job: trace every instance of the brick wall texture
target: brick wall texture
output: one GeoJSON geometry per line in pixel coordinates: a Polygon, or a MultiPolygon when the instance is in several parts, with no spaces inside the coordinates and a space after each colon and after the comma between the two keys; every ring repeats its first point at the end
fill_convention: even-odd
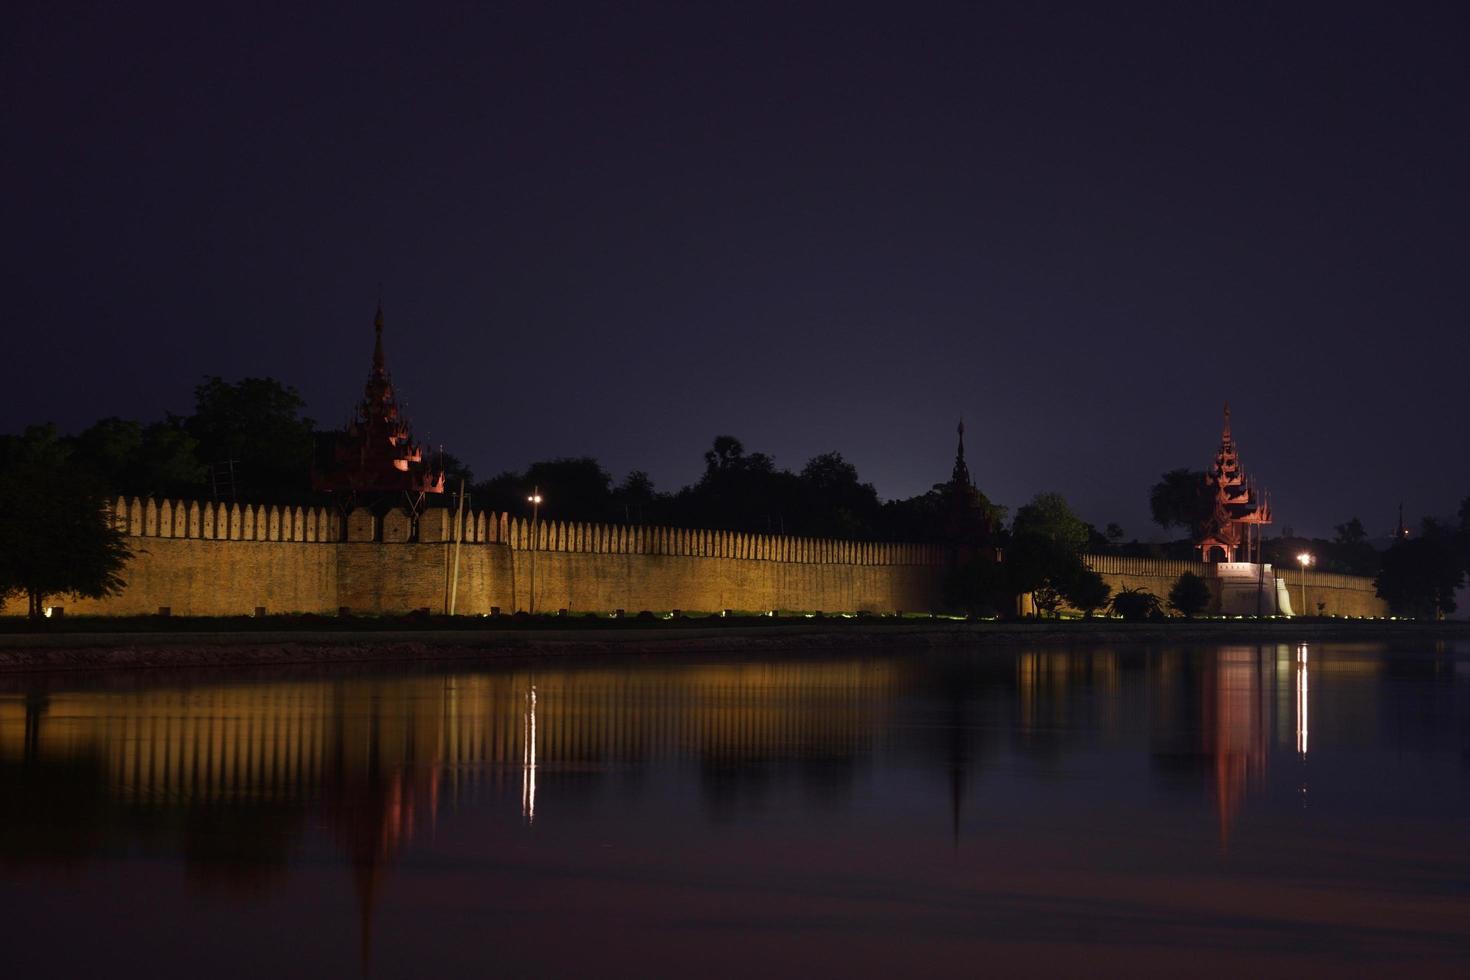
{"type": "MultiPolygon", "coordinates": [[[[359,509],[344,519],[332,510],[118,498],[112,512],[134,548],[122,594],[102,600],[54,599],[71,614],[148,615],[167,607],[175,615],[247,615],[255,611],[372,614],[448,609],[452,571],[458,562],[455,612],[469,614],[521,610],[587,612],[622,610],[894,612],[938,610],[945,554],[939,546],[828,540],[689,529],[530,521],[488,512],[425,511],[415,523],[402,511],[378,517],[359,509]]],[[[1091,555],[1087,560],[1115,589],[1139,586],[1164,597],[1183,571],[1210,576],[1205,564],[1091,555]]],[[[1307,573],[1309,605],[1325,601],[1329,615],[1386,615],[1367,578],[1307,573]]],[[[14,601],[2,611],[15,615],[24,605],[14,601]]],[[[1287,584],[1299,588],[1294,571],[1287,584]]]]}

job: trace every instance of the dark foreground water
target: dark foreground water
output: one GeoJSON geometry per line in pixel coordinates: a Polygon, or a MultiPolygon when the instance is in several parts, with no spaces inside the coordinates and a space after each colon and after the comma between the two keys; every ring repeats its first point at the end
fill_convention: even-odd
{"type": "Polygon", "coordinates": [[[445,672],[171,677],[146,674],[0,680],[0,962],[7,977],[129,975],[229,977],[441,976],[1404,975],[1470,975],[1470,650],[1265,645],[1202,649],[986,650],[854,659],[777,658],[718,663],[654,661],[445,672]]]}

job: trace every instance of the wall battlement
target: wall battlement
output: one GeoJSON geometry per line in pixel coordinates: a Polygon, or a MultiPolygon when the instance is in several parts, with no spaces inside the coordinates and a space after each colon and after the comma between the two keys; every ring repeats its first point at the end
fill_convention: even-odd
{"type": "Polygon", "coordinates": [[[607,611],[615,609],[892,611],[933,609],[939,592],[945,550],[935,545],[845,541],[696,529],[546,521],[481,510],[466,511],[460,524],[453,509],[430,509],[414,519],[401,508],[378,515],[360,508],[343,517],[334,509],[118,497],[110,508],[134,549],[123,594],[99,601],[59,600],[77,614],[151,614],[165,608],[177,615],[239,615],[253,612],[398,613],[417,609],[446,610],[453,594],[456,613],[527,610],[607,611]]]}
{"type": "Polygon", "coordinates": [[[343,540],[340,517],[331,509],[143,498],[117,497],[110,508],[118,527],[131,537],[192,539],[218,541],[262,541],[328,543],[343,540]]]}
{"type": "Polygon", "coordinates": [[[866,542],[653,526],[604,524],[545,520],[536,522],[491,511],[466,511],[457,532],[455,511],[435,508],[421,513],[416,528],[408,512],[394,508],[380,518],[364,508],[352,511],[345,521],[333,509],[118,497],[112,510],[124,531],[131,537],[312,543],[362,542],[440,544],[501,544],[515,551],[629,555],[660,555],[833,565],[931,566],[943,564],[942,546],[884,542],[866,542]]]}
{"type": "MultiPolygon", "coordinates": [[[[1210,583],[1216,601],[1210,612],[1231,612],[1233,606],[1253,614],[1257,608],[1256,601],[1248,596],[1243,607],[1238,598],[1227,595],[1231,588],[1225,582],[1224,566],[1193,560],[1172,560],[1100,555],[1083,555],[1085,563],[1104,578],[1114,591],[1126,588],[1137,588],[1153,593],[1166,603],[1170,590],[1181,575],[1188,572],[1198,575],[1210,583]]],[[[1316,615],[1318,602],[1323,604],[1323,614],[1341,616],[1388,616],[1387,604],[1377,596],[1373,580],[1363,577],[1307,571],[1305,580],[1307,615],[1316,615]]],[[[1274,612],[1278,604],[1278,581],[1288,589],[1290,601],[1300,602],[1301,569],[1273,569],[1267,564],[1262,580],[1267,596],[1263,606],[1266,613],[1274,612]]],[[[1290,604],[1280,601],[1281,612],[1287,613],[1290,604]]]]}
{"type": "MultiPolygon", "coordinates": [[[[399,508],[379,516],[360,508],[343,517],[333,509],[118,497],[110,509],[134,549],[122,594],[103,600],[60,600],[73,613],[90,614],[243,615],[254,611],[375,614],[450,608],[463,615],[516,610],[592,612],[683,609],[691,612],[780,610],[844,612],[938,611],[940,607],[946,551],[942,545],[847,541],[696,529],[546,521],[481,510],[466,511],[461,525],[451,509],[429,509],[415,519],[399,508]]],[[[1211,564],[1089,554],[1083,558],[1113,589],[1142,588],[1164,598],[1181,573],[1194,572],[1221,588],[1211,564]]],[[[1340,615],[1386,615],[1369,579],[1309,572],[1306,578],[1308,611],[1340,615]]],[[[1293,569],[1277,575],[1299,599],[1300,572],[1293,569]]]]}

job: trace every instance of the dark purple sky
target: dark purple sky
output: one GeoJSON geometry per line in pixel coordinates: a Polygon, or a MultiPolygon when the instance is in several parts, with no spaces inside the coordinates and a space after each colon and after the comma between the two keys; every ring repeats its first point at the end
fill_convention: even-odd
{"type": "Polygon", "coordinates": [[[484,476],[546,456],[596,454],[617,474],[643,467],[666,489],[694,479],[712,436],[729,431],[793,469],[817,452],[841,450],[885,496],[909,496],[949,474],[956,415],[968,420],[971,466],[984,491],[1013,507],[1041,489],[1062,491],[1087,518],[1148,536],[1146,491],[1163,469],[1208,462],[1228,397],[1248,471],[1273,490],[1279,524],[1322,533],[1353,514],[1384,532],[1401,498],[1411,515],[1450,511],[1470,490],[1465,411],[1470,205],[1470,30],[1455,6],[1043,4],[893,5],[857,14],[853,4],[602,4],[181,6],[33,3],[8,8],[0,55],[4,343],[0,382],[4,429],[46,419],[72,430],[108,413],[147,419],[187,409],[202,375],[272,375],[299,388],[322,423],[343,421],[368,369],[373,308],[382,282],[391,364],[422,436],[463,456],[484,476]]]}

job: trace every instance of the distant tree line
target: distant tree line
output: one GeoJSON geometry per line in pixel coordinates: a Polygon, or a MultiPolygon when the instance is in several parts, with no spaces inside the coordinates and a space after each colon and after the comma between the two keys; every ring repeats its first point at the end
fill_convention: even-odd
{"type": "MultiPolygon", "coordinates": [[[[945,538],[944,483],[923,494],[901,500],[881,501],[873,484],[862,481],[856,468],[836,451],[815,456],[796,471],[779,468],[768,453],[748,453],[740,439],[720,434],[704,454],[704,468],[698,480],[672,493],[657,490],[647,473],[633,470],[619,484],[593,457],[563,458],[533,463],[523,471],[508,471],[471,486],[475,505],[499,511],[525,512],[527,492],[538,486],[546,500],[541,513],[557,519],[677,526],[829,538],[931,542],[945,538]]],[[[1002,512],[983,500],[985,512],[997,518],[1002,512]]]]}

